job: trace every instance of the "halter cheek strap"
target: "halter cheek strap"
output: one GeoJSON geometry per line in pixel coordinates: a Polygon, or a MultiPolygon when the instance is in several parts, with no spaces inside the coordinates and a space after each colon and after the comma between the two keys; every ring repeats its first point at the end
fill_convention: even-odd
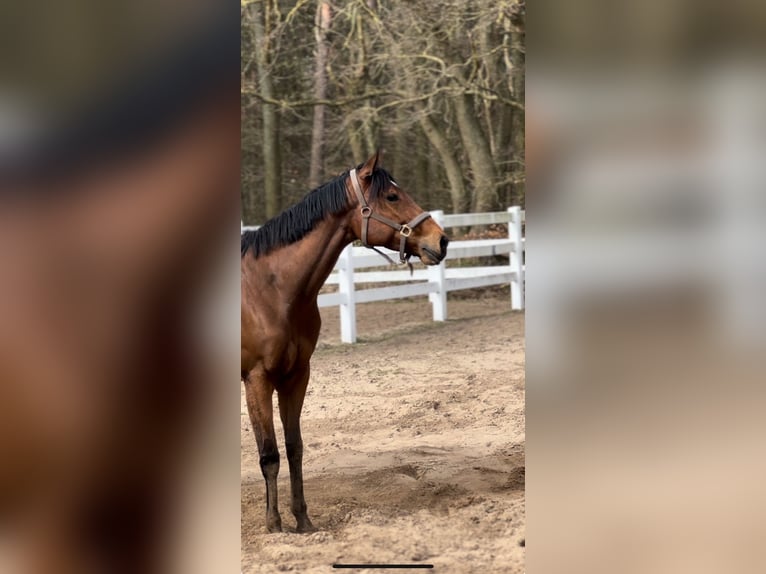
{"type": "Polygon", "coordinates": [[[372,249],[381,255],[393,264],[397,264],[390,257],[373,246],[369,245],[367,241],[367,236],[369,221],[372,218],[396,230],[400,234],[399,265],[407,264],[411,266],[409,262],[411,254],[405,254],[406,241],[415,227],[432,216],[427,212],[421,213],[410,221],[404,224],[400,224],[392,220],[373,212],[372,208],[368,204],[364,197],[355,168],[350,171],[350,178],[355,192],[359,201],[362,220],[361,237],[362,242],[365,247],[372,249]]]}

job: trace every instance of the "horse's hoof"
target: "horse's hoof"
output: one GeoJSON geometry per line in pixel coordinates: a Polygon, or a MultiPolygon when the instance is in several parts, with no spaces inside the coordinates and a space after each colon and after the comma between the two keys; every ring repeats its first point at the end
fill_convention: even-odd
{"type": "Polygon", "coordinates": [[[277,518],[276,520],[267,521],[266,528],[269,533],[279,533],[283,531],[282,528],[281,519],[277,518]]]}
{"type": "Polygon", "coordinates": [[[307,533],[316,532],[317,529],[311,522],[307,517],[306,519],[298,522],[296,529],[297,533],[307,533]]]}

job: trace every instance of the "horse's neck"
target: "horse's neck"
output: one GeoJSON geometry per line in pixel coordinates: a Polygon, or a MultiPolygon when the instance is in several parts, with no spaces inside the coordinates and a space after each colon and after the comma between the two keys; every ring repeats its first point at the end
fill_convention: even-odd
{"type": "Polygon", "coordinates": [[[312,300],[316,298],[321,288],[332,271],[338,258],[345,247],[354,239],[349,232],[348,218],[342,215],[328,217],[317,225],[315,229],[302,240],[290,246],[295,250],[290,256],[294,260],[293,268],[295,291],[292,295],[308,300],[312,300]]]}

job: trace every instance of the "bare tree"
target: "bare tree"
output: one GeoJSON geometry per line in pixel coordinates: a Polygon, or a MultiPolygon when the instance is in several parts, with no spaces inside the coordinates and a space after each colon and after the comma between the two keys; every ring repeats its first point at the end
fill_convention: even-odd
{"type": "MultiPolygon", "coordinates": [[[[330,3],[326,0],[318,0],[316,19],[316,46],[314,80],[314,98],[319,102],[325,100],[327,93],[327,71],[329,46],[327,37],[331,24],[332,13],[330,3]]],[[[318,103],[314,107],[309,180],[309,186],[314,189],[322,183],[323,173],[323,146],[325,134],[325,103],[318,103]]]]}
{"type": "MultiPolygon", "coordinates": [[[[265,212],[267,218],[277,214],[280,206],[281,183],[282,178],[281,153],[279,141],[280,129],[279,115],[275,105],[265,102],[262,106],[262,124],[265,212]]],[[[270,47],[269,37],[266,27],[270,21],[269,14],[272,9],[268,3],[264,11],[261,2],[254,2],[249,5],[252,21],[259,89],[264,98],[273,100],[275,96],[275,90],[271,71],[269,51],[270,47]]]]}
{"type": "MultiPolygon", "coordinates": [[[[524,0],[435,0],[431,2],[356,0],[253,0],[261,6],[263,28],[257,47],[267,47],[255,57],[256,83],[243,76],[244,115],[243,140],[253,152],[243,157],[243,181],[260,196],[274,189],[273,170],[275,151],[294,158],[311,157],[308,171],[297,159],[280,168],[283,201],[292,203],[329,174],[339,172],[377,147],[388,149],[387,165],[405,185],[416,185],[419,200],[428,199],[428,207],[459,211],[496,209],[524,200],[524,0]]],[[[261,219],[273,211],[262,208],[261,219]]],[[[258,199],[252,206],[265,205],[258,199]]]]}

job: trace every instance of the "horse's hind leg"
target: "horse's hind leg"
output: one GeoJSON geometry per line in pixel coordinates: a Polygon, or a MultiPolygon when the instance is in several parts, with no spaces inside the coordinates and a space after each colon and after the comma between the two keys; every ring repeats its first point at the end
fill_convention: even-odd
{"type": "Polygon", "coordinates": [[[277,478],[280,464],[273,419],[273,407],[272,398],[274,387],[263,374],[253,369],[244,379],[247,405],[258,448],[260,459],[260,465],[266,486],[266,525],[268,532],[282,532],[281,519],[278,508],[278,501],[277,478]]]}
{"type": "Polygon", "coordinates": [[[303,447],[300,425],[300,416],[309,378],[309,369],[307,365],[306,370],[296,377],[289,393],[280,393],[278,397],[280,414],[285,434],[285,442],[289,466],[291,486],[291,510],[297,520],[297,532],[310,532],[316,530],[307,515],[307,506],[304,498],[302,469],[303,447]]]}

